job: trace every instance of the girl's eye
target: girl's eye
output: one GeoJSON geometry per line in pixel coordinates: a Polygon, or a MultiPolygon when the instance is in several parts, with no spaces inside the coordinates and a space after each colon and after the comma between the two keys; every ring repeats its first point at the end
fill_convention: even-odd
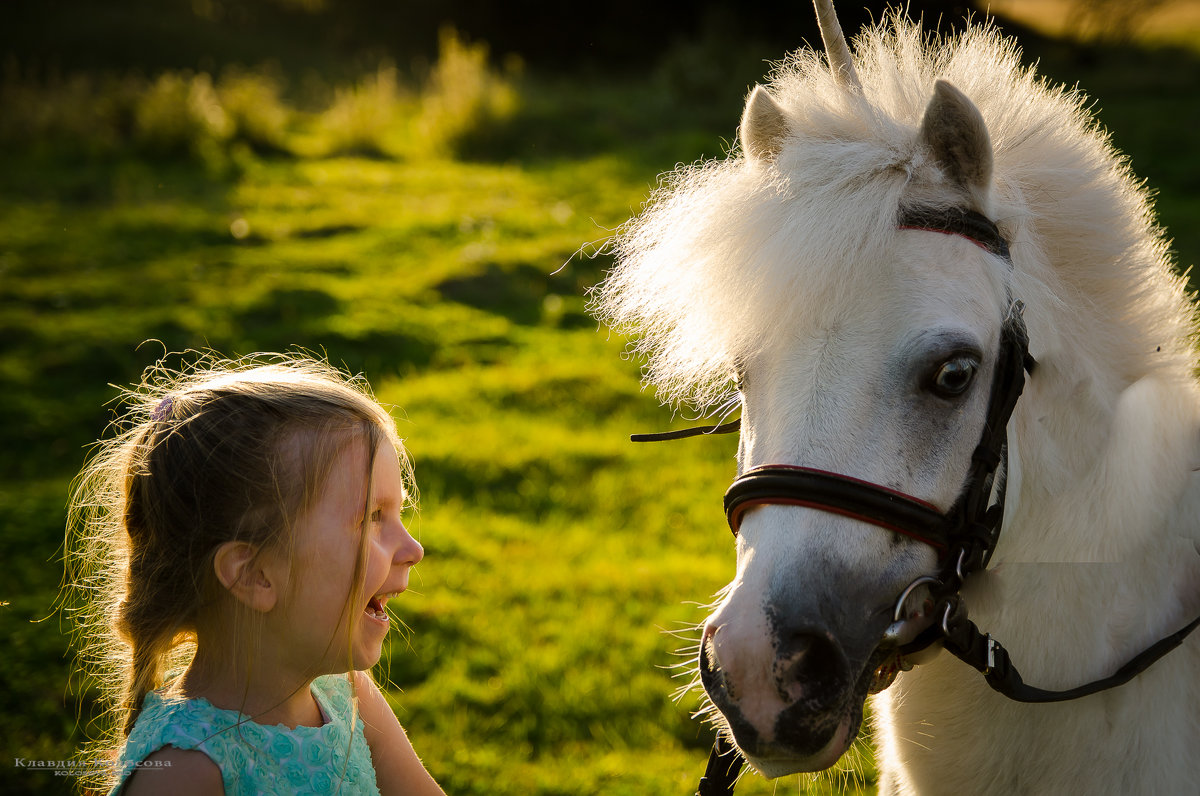
{"type": "Polygon", "coordinates": [[[927,386],[929,390],[940,397],[948,399],[958,397],[964,394],[971,385],[977,371],[979,363],[977,359],[972,356],[960,355],[943,362],[931,375],[927,386]]]}

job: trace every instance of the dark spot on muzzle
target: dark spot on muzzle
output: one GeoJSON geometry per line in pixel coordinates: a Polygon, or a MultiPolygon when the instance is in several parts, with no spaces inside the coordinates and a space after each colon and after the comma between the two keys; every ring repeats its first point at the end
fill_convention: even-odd
{"type": "Polygon", "coordinates": [[[806,629],[789,632],[777,640],[774,670],[776,686],[783,702],[789,706],[788,711],[800,709],[816,714],[836,708],[843,702],[845,693],[852,683],[848,661],[840,646],[827,634],[814,629],[806,629]]]}
{"type": "Polygon", "coordinates": [[[842,711],[813,713],[803,704],[797,703],[783,710],[778,716],[774,728],[776,745],[789,750],[799,756],[815,755],[827,746],[845,717],[842,711]]]}

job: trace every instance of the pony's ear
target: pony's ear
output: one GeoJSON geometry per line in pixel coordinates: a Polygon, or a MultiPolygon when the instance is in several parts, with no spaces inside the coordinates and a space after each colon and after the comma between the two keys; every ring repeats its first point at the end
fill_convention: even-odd
{"type": "Polygon", "coordinates": [[[927,143],[936,159],[956,186],[964,191],[976,211],[985,211],[993,164],[993,154],[989,135],[981,113],[963,93],[946,81],[937,80],[934,95],[926,109],[921,130],[921,137],[927,143]]]}
{"type": "Polygon", "coordinates": [[[742,150],[751,159],[762,161],[771,161],[779,153],[788,130],[787,119],[783,109],[762,85],[756,85],[748,98],[740,123],[739,131],[742,150]]]}

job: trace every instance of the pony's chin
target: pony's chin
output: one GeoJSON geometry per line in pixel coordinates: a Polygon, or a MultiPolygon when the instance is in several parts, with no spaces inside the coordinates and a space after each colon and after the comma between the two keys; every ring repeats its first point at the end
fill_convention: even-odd
{"type": "Polygon", "coordinates": [[[819,772],[832,767],[847,750],[857,735],[858,723],[848,715],[837,727],[825,746],[815,754],[802,757],[790,755],[783,751],[777,756],[769,754],[771,749],[760,749],[759,754],[746,756],[750,765],[763,776],[770,779],[797,773],[819,772]]]}

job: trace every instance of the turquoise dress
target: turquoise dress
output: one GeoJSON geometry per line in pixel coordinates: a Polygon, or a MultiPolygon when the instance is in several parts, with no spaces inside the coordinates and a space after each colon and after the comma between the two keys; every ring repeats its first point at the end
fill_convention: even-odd
{"type": "MultiPolygon", "coordinates": [[[[376,777],[361,718],[353,713],[351,685],[344,674],[318,677],[310,688],[326,721],[321,727],[266,726],[249,720],[236,711],[216,708],[204,698],[179,701],[170,700],[155,691],[146,695],[141,711],[119,759],[120,779],[109,796],[117,796],[138,762],[165,746],[202,751],[220,768],[226,795],[291,794],[341,794],[345,796],[379,796],[376,777]],[[352,734],[349,727],[352,715],[355,721],[352,734]]],[[[140,776],[147,779],[157,775],[153,769],[143,768],[140,776]]]]}

